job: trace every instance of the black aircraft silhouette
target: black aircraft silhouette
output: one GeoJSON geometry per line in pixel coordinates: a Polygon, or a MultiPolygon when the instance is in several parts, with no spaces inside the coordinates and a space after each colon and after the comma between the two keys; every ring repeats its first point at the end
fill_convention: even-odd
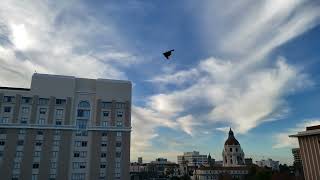
{"type": "Polygon", "coordinates": [[[167,60],[168,59],[169,59],[171,55],[174,50],[174,49],[171,50],[163,53],[163,54],[167,60]]]}

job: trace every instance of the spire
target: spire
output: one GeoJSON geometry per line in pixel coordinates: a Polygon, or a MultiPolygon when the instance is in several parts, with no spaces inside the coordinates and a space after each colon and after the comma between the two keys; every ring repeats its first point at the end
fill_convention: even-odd
{"type": "Polygon", "coordinates": [[[233,137],[234,135],[233,130],[232,132],[231,126],[229,132],[229,137],[233,137]]]}

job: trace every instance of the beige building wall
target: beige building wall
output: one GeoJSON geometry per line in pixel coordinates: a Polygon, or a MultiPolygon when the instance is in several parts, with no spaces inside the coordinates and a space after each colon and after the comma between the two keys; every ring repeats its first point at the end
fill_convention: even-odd
{"type": "Polygon", "coordinates": [[[34,74],[32,80],[30,89],[0,87],[0,133],[0,141],[4,141],[5,145],[0,145],[0,172],[2,180],[21,179],[45,179],[56,180],[83,179],[87,180],[96,179],[129,179],[130,149],[131,115],[131,83],[127,81],[100,79],[87,79],[68,76],[62,76],[39,74],[34,74]],[[90,111],[87,125],[83,128],[78,124],[83,117],[79,116],[79,103],[85,101],[89,103],[90,107],[86,109],[90,111]],[[11,102],[4,102],[9,96],[15,99],[11,102]],[[11,107],[11,112],[4,112],[4,107],[11,107]],[[24,101],[28,97],[32,101],[25,105],[24,101]],[[21,123],[23,118],[28,118],[28,123],[21,123]],[[64,104],[56,104],[62,100],[64,104]],[[102,157],[104,152],[106,152],[106,157],[102,157]],[[106,107],[109,102],[111,107],[106,107]]]}

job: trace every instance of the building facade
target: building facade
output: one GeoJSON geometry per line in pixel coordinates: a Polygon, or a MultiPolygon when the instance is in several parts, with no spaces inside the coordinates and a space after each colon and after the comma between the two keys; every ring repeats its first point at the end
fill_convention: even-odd
{"type": "Polygon", "coordinates": [[[266,159],[268,160],[264,160],[256,161],[256,163],[258,166],[264,168],[262,167],[267,167],[273,169],[271,170],[279,171],[279,161],[274,161],[271,159],[266,159]]]}
{"type": "Polygon", "coordinates": [[[306,180],[318,180],[320,177],[320,125],[316,126],[306,127],[306,131],[300,132],[297,134],[289,136],[290,137],[297,137],[299,142],[300,152],[301,157],[302,161],[303,169],[304,176],[306,180]]]}
{"type": "Polygon", "coordinates": [[[245,161],[244,153],[238,141],[234,136],[234,134],[231,128],[230,127],[228,139],[226,140],[222,154],[223,158],[223,166],[225,167],[229,167],[240,166],[245,164],[244,159],[245,161]]]}
{"type": "Polygon", "coordinates": [[[182,155],[177,156],[177,161],[179,165],[185,164],[185,163],[189,166],[198,166],[206,164],[208,164],[208,160],[207,155],[201,155],[198,151],[194,151],[192,152],[184,152],[184,154],[182,155]]]}
{"type": "Polygon", "coordinates": [[[123,179],[129,179],[130,151],[131,116],[131,92],[132,86],[129,81],[124,81],[100,79],[96,80],[54,75],[34,74],[32,80],[30,89],[20,88],[10,88],[4,87],[0,88],[0,172],[2,180],[40,180],[44,179],[55,180],[81,180],[102,179],[106,180],[123,179]]]}

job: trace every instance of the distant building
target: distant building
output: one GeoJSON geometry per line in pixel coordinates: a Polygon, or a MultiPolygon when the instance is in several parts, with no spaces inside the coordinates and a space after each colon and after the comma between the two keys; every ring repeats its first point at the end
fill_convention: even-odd
{"type": "Polygon", "coordinates": [[[138,157],[138,163],[142,164],[143,162],[143,158],[142,157],[138,157]]]}
{"type": "Polygon", "coordinates": [[[264,160],[256,161],[256,164],[260,167],[267,167],[273,169],[271,170],[279,171],[279,161],[274,161],[271,159],[266,159],[268,160],[264,160]]]}
{"type": "Polygon", "coordinates": [[[194,180],[216,180],[221,179],[222,176],[226,176],[230,178],[236,178],[242,180],[244,180],[245,176],[249,174],[249,167],[245,165],[244,157],[244,153],[242,149],[241,148],[240,144],[234,136],[234,132],[230,129],[228,138],[225,143],[223,150],[222,156],[223,160],[222,165],[219,166],[217,162],[216,161],[214,166],[208,167],[203,166],[196,169],[194,171],[192,178],[194,180]]]}
{"type": "Polygon", "coordinates": [[[304,176],[306,180],[312,180],[317,179],[314,177],[320,177],[320,129],[320,125],[316,126],[306,127],[306,131],[300,132],[298,132],[298,134],[288,136],[291,137],[297,137],[299,142],[301,159],[302,159],[303,170],[304,176]]]}
{"type": "Polygon", "coordinates": [[[245,165],[252,165],[253,163],[253,162],[252,158],[245,158],[245,165]]]}
{"type": "Polygon", "coordinates": [[[294,148],[293,147],[292,152],[294,158],[294,162],[292,163],[297,164],[302,164],[302,162],[300,152],[300,148],[294,148]]]}
{"type": "Polygon", "coordinates": [[[207,155],[201,155],[198,151],[195,151],[191,152],[184,152],[184,154],[182,155],[177,156],[177,160],[179,165],[182,165],[183,163],[187,163],[188,166],[200,166],[206,164],[208,164],[208,160],[207,155]]]}
{"type": "Polygon", "coordinates": [[[154,172],[156,173],[158,177],[164,177],[171,173],[172,174],[176,173],[178,171],[179,167],[179,165],[173,162],[171,162],[164,158],[158,158],[154,161],[151,161],[151,162],[147,164],[148,171],[150,172],[154,172]]]}
{"type": "Polygon", "coordinates": [[[130,152],[131,114],[131,82],[118,80],[77,78],[72,76],[64,76],[40,74],[33,74],[30,89],[22,88],[0,87],[0,180],[14,180],[23,179],[34,180],[39,179],[60,180],[75,179],[79,180],[100,179],[129,179],[130,152]]]}

